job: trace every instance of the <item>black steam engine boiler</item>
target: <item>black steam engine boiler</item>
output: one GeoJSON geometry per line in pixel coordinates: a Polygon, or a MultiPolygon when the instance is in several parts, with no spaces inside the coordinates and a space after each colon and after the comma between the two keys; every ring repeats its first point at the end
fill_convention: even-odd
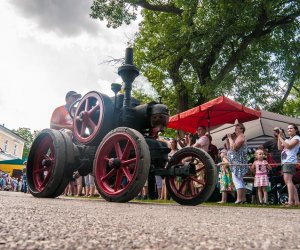
{"type": "Polygon", "coordinates": [[[73,134],[62,131],[47,129],[42,130],[33,142],[29,155],[26,168],[27,172],[28,187],[32,196],[44,198],[55,197],[61,195],[75,172],[83,176],[92,173],[95,179],[96,188],[102,197],[108,201],[119,202],[126,202],[136,197],[143,187],[148,177],[150,171],[155,175],[159,175],[165,178],[166,187],[171,197],[180,204],[187,205],[196,205],[208,199],[215,187],[216,169],[212,159],[207,153],[199,149],[190,147],[181,149],[168,159],[169,148],[166,142],[160,141],[158,135],[168,124],[169,114],[168,108],[160,102],[151,102],[147,104],[140,104],[138,100],[131,97],[132,83],[140,73],[133,63],[133,48],[126,48],[125,63],[117,69],[124,83],[124,94],[117,94],[121,89],[121,84],[112,84],[113,97],[94,91],[89,92],[74,104],[75,111],[70,113],[73,119],[73,134]]]}

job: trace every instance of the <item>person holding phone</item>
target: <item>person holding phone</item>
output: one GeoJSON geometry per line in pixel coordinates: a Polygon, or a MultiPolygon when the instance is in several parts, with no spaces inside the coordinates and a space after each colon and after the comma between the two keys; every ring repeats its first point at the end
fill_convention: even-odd
{"type": "Polygon", "coordinates": [[[288,203],[283,205],[287,207],[294,206],[299,206],[299,199],[298,195],[297,190],[292,180],[293,174],[296,172],[297,156],[300,146],[300,140],[299,131],[298,127],[294,124],[288,124],[287,133],[289,138],[285,139],[284,131],[281,128],[278,138],[278,150],[282,150],[281,155],[282,171],[284,180],[288,190],[288,203]]]}

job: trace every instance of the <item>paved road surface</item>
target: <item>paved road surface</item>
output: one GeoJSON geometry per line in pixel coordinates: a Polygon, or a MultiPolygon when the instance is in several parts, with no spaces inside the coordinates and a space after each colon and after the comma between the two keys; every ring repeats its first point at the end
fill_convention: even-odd
{"type": "Polygon", "coordinates": [[[118,203],[111,203],[98,199],[73,199],[62,197],[55,199],[37,199],[28,194],[0,191],[0,249],[134,249],[300,249],[300,209],[282,209],[210,206],[202,205],[195,207],[191,207],[176,205],[165,205],[129,203],[122,204],[118,203]]]}

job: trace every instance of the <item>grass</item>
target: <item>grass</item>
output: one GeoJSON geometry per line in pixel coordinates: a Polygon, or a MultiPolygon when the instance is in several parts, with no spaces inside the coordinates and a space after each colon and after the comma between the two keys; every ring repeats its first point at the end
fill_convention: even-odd
{"type": "MultiPolygon", "coordinates": [[[[205,202],[199,205],[207,206],[230,207],[244,207],[263,208],[268,208],[287,209],[300,209],[300,207],[287,207],[285,208],[280,205],[267,205],[249,204],[239,204],[231,203],[219,204],[215,202],[205,202]]],[[[141,203],[168,204],[178,204],[173,200],[153,200],[147,199],[149,200],[132,200],[131,202],[141,203]]]]}
{"type": "MultiPolygon", "coordinates": [[[[219,204],[215,202],[205,202],[199,205],[208,206],[228,207],[244,207],[263,208],[268,208],[287,209],[300,209],[300,207],[287,207],[285,208],[280,205],[268,205],[248,204],[237,204],[231,203],[219,204]]],[[[153,199],[141,200],[134,199],[129,202],[138,203],[165,204],[178,204],[173,200],[151,200],[153,199]]],[[[95,199],[102,199],[102,198],[97,196],[91,197],[85,197],[83,196],[79,197],[71,196],[73,198],[95,199]]],[[[69,197],[71,197],[70,196],[66,196],[69,197]]]]}

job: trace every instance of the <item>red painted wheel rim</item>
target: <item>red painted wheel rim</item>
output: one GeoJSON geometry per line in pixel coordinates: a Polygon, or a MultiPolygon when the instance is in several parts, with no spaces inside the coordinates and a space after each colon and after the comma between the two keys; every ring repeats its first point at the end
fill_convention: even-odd
{"type": "Polygon", "coordinates": [[[74,120],[74,135],[77,140],[82,143],[86,143],[90,141],[95,138],[98,133],[99,128],[101,127],[103,115],[103,103],[100,95],[96,93],[92,92],[84,97],[80,102],[75,113],[74,120]]]}
{"type": "Polygon", "coordinates": [[[127,189],[131,184],[134,180],[138,170],[139,162],[139,154],[136,143],[132,137],[125,133],[120,132],[114,134],[106,140],[98,151],[97,150],[96,159],[95,178],[100,189],[108,195],[118,195],[127,190],[127,189]],[[119,166],[115,166],[110,163],[112,159],[116,159],[120,162],[119,166]]]}
{"type": "Polygon", "coordinates": [[[169,183],[170,187],[177,197],[188,200],[191,199],[198,197],[203,191],[206,185],[207,181],[206,167],[205,166],[202,162],[200,158],[195,154],[187,153],[178,156],[175,160],[174,165],[184,166],[181,162],[184,158],[188,157],[192,157],[193,162],[195,163],[196,169],[196,173],[197,174],[184,177],[174,176],[168,177],[167,180],[169,183]]]}
{"type": "Polygon", "coordinates": [[[55,162],[55,152],[54,148],[53,141],[50,135],[46,135],[48,136],[43,137],[43,139],[36,149],[35,156],[33,164],[33,172],[32,170],[33,181],[35,188],[38,192],[42,192],[45,188],[52,174],[52,169],[54,168],[55,162]]]}

